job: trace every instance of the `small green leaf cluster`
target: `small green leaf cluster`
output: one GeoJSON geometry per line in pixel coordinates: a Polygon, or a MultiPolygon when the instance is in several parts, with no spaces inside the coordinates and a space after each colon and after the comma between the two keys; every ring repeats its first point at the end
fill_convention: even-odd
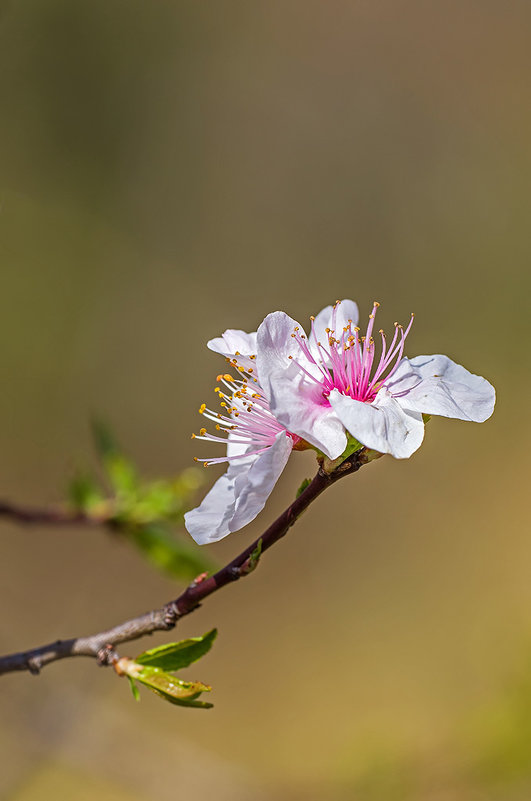
{"type": "Polygon", "coordinates": [[[95,421],[92,427],[95,447],[103,472],[102,482],[90,475],[79,475],[70,483],[69,494],[70,502],[75,510],[94,520],[107,524],[135,545],[152,564],[176,578],[187,580],[203,572],[213,570],[214,564],[205,558],[200,548],[187,539],[179,539],[175,534],[174,527],[182,523],[184,512],[191,504],[192,497],[202,482],[201,472],[195,468],[186,469],[176,477],[151,481],[142,480],[133,462],[122,452],[109,428],[100,421],[95,421]]]}
{"type": "Polygon", "coordinates": [[[175,705],[199,708],[210,708],[214,705],[197,699],[204,692],[209,692],[211,687],[199,681],[187,681],[177,678],[174,673],[200,659],[209,651],[218,631],[213,629],[201,637],[196,637],[160,646],[144,652],[133,659],[123,658],[118,661],[115,667],[117,674],[127,676],[134,696],[139,701],[140,695],[137,683],[144,685],[163,699],[175,705]]]}

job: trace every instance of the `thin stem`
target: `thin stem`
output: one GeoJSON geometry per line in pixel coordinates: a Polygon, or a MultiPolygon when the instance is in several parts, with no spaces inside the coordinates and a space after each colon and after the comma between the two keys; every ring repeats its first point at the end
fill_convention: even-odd
{"type": "Polygon", "coordinates": [[[79,524],[100,525],[110,521],[106,518],[92,517],[83,512],[71,510],[67,508],[41,508],[27,507],[7,502],[0,501],[0,517],[8,518],[15,522],[25,525],[75,525],[79,524]]]}
{"type": "MultiPolygon", "coordinates": [[[[210,577],[200,576],[193,582],[174,600],[157,609],[125,622],[106,631],[87,637],[59,640],[46,645],[0,658],[0,675],[11,672],[27,670],[35,674],[47,664],[67,657],[86,656],[96,658],[100,664],[109,664],[109,654],[115,659],[114,646],[143,637],[156,631],[173,629],[179,618],[192,612],[206,598],[228,584],[250,573],[253,567],[253,556],[259,547],[262,554],[286,534],[299,517],[323,491],[340,479],[357,471],[375,457],[375,453],[363,448],[348,458],[331,473],[327,473],[320,467],[312,481],[294,502],[267,528],[263,534],[230,562],[210,577]]],[[[44,522],[51,522],[46,516],[44,522]]]]}

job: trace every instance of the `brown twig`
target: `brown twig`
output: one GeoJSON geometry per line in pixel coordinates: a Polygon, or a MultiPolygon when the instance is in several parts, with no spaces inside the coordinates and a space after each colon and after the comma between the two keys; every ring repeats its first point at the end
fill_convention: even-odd
{"type": "MultiPolygon", "coordinates": [[[[355,472],[375,457],[374,453],[364,448],[348,458],[331,473],[325,472],[321,467],[311,482],[299,496],[269,527],[263,534],[236,557],[212,576],[201,576],[189,585],[179,597],[160,608],[123,623],[108,630],[88,637],[60,640],[41,647],[10,655],[0,657],[0,674],[27,670],[35,674],[47,664],[67,657],[86,656],[96,658],[100,664],[109,664],[108,654],[115,656],[114,646],[143,637],[156,631],[172,629],[180,618],[195,610],[204,599],[223,587],[246,575],[251,571],[253,558],[258,548],[262,554],[286,534],[299,517],[324,490],[342,478],[355,472]]],[[[51,522],[46,516],[44,522],[51,522]]]]}
{"type": "Polygon", "coordinates": [[[7,502],[0,501],[0,516],[24,525],[75,525],[79,524],[100,525],[109,521],[103,518],[92,517],[83,512],[60,507],[54,508],[35,508],[22,506],[7,502]]]}

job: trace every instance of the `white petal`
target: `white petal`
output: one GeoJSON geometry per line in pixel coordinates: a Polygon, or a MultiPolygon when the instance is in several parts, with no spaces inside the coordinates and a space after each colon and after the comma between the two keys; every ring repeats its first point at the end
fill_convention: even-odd
{"type": "Polygon", "coordinates": [[[230,531],[236,531],[244,527],[256,517],[264,507],[266,502],[286,464],[293,448],[293,440],[282,431],[277,434],[275,441],[266,451],[258,456],[248,471],[237,476],[235,487],[236,503],[236,511],[230,523],[230,531]]]}
{"type": "Polygon", "coordinates": [[[328,340],[328,335],[325,328],[335,329],[336,333],[340,333],[351,321],[353,326],[357,324],[359,317],[358,305],[352,300],[345,299],[340,302],[337,308],[335,319],[335,326],[333,320],[333,313],[334,307],[330,305],[326,307],[315,317],[314,324],[314,330],[318,341],[321,341],[324,345],[328,340]]]}
{"type": "Polygon", "coordinates": [[[345,449],[347,441],[343,427],[322,395],[322,385],[305,376],[298,365],[297,360],[311,375],[322,376],[318,366],[307,360],[292,335],[298,323],[283,312],[275,312],[267,317],[258,329],[257,344],[258,348],[257,365],[261,385],[269,402],[272,413],[287,430],[301,437],[319,449],[331,459],[337,458],[345,449]]]}
{"type": "MultiPolygon", "coordinates": [[[[268,315],[258,329],[257,336],[257,369],[261,385],[270,404],[271,405],[271,377],[275,374],[275,382],[280,385],[282,381],[283,371],[289,376],[303,376],[301,369],[297,366],[298,361],[309,374],[318,377],[322,376],[318,365],[306,357],[293,335],[295,327],[302,331],[300,324],[283,312],[275,312],[268,315]]],[[[271,406],[271,411],[281,421],[271,406]]]]}
{"type": "Polygon", "coordinates": [[[332,460],[338,458],[347,446],[347,438],[342,424],[328,402],[323,396],[321,385],[312,382],[301,374],[294,363],[287,370],[282,370],[267,376],[267,388],[263,387],[269,396],[270,408],[276,419],[291,432],[299,436],[321,451],[332,460]]]}
{"type": "Polygon", "coordinates": [[[221,336],[208,341],[207,346],[212,350],[223,355],[234,355],[237,351],[244,355],[249,355],[256,354],[256,332],[248,333],[241,330],[233,329],[227,329],[221,336]]]}
{"type": "Polygon", "coordinates": [[[245,368],[254,367],[254,359],[248,358],[257,354],[256,332],[248,333],[241,330],[232,329],[228,329],[219,337],[209,340],[207,344],[209,349],[228,358],[237,358],[239,364],[245,368]]]}
{"type": "Polygon", "coordinates": [[[250,468],[245,464],[239,465],[234,461],[229,467],[226,473],[218,479],[203,500],[200,506],[186,513],[184,519],[186,528],[196,542],[201,545],[220,540],[231,532],[230,524],[235,510],[235,481],[240,471],[247,472],[250,468]]]}
{"type": "Polygon", "coordinates": [[[470,372],[444,355],[428,355],[402,360],[396,372],[386,386],[403,408],[412,411],[477,422],[483,422],[491,416],[495,402],[495,390],[487,380],[470,372]]]}
{"type": "Polygon", "coordinates": [[[257,360],[258,372],[262,382],[263,376],[275,370],[288,368],[290,363],[289,356],[298,357],[301,352],[296,340],[292,336],[296,327],[302,328],[295,320],[283,312],[278,311],[269,314],[258,328],[257,337],[257,360]]]}
{"type": "Polygon", "coordinates": [[[283,432],[279,432],[272,446],[260,454],[231,462],[226,473],[219,478],[198,507],[186,513],[184,517],[186,528],[197,543],[201,545],[218,541],[229,534],[242,528],[254,519],[263,508],[288,459],[293,447],[293,440],[283,432]]]}
{"type": "Polygon", "coordinates": [[[380,390],[373,403],[366,403],[347,397],[334,388],[329,398],[333,409],[348,431],[362,444],[381,453],[388,453],[397,458],[407,458],[420,447],[425,432],[421,414],[417,412],[406,413],[386,389],[380,390]]]}

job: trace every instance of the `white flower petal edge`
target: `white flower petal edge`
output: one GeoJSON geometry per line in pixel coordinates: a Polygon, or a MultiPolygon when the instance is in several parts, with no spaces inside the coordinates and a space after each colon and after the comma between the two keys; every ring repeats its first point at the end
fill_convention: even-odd
{"type": "Polygon", "coordinates": [[[298,354],[301,350],[292,335],[294,331],[302,328],[298,322],[282,311],[276,311],[268,315],[259,327],[257,333],[257,367],[262,385],[265,390],[264,377],[276,370],[284,370],[290,367],[290,358],[298,354]]]}
{"type": "Polygon", "coordinates": [[[372,403],[358,401],[342,394],[336,389],[332,390],[329,397],[330,404],[345,427],[356,439],[367,447],[383,453],[390,454],[396,458],[408,458],[421,446],[424,434],[424,425],[421,414],[417,412],[406,412],[385,388],[380,390],[372,403]]]}
{"type": "Polygon", "coordinates": [[[454,362],[446,356],[438,354],[417,356],[412,359],[403,358],[387,387],[403,408],[423,413],[476,422],[484,422],[492,415],[495,403],[495,389],[485,378],[471,373],[462,366],[454,362]]]}
{"type": "Polygon", "coordinates": [[[314,322],[314,328],[317,340],[325,342],[329,339],[326,329],[331,329],[342,330],[347,324],[357,325],[359,318],[359,312],[357,304],[353,301],[348,299],[344,299],[334,306],[329,305],[316,315],[314,322]]]}
{"type": "Polygon", "coordinates": [[[231,359],[237,356],[239,364],[247,369],[253,367],[253,363],[257,350],[256,339],[257,335],[256,332],[248,333],[238,329],[228,329],[220,336],[212,339],[207,342],[207,347],[211,350],[224,356],[231,359]]]}
{"type": "Polygon", "coordinates": [[[273,444],[264,452],[230,464],[226,473],[218,479],[199,506],[185,514],[185,526],[195,541],[200,545],[214,542],[243,527],[253,520],[263,508],[287,462],[293,446],[293,440],[284,432],[279,432],[273,444]]]}
{"type": "Polygon", "coordinates": [[[207,494],[200,505],[184,515],[185,527],[197,544],[202,545],[222,539],[231,532],[230,525],[235,509],[235,481],[239,472],[248,470],[248,466],[236,463],[232,463],[225,474],[218,479],[207,494]]]}

